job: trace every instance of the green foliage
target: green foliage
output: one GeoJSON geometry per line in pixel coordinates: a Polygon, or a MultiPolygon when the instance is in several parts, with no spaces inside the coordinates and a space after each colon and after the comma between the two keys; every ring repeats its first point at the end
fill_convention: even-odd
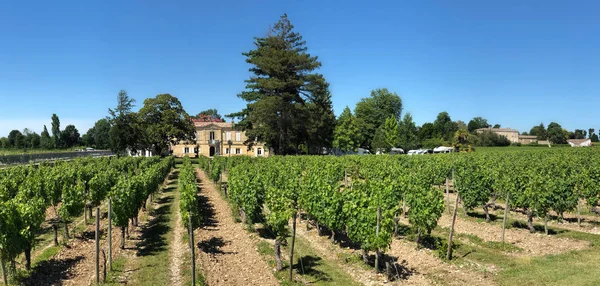
{"type": "Polygon", "coordinates": [[[505,136],[501,135],[491,131],[484,131],[472,137],[474,145],[479,146],[485,147],[500,146],[509,146],[511,143],[509,139],[505,136]]]}
{"type": "Polygon", "coordinates": [[[190,228],[190,215],[192,218],[192,227],[194,228],[198,226],[198,218],[197,195],[196,197],[197,190],[195,170],[191,163],[191,159],[188,157],[184,157],[183,166],[180,170],[179,177],[180,203],[180,209],[183,222],[186,228],[190,228]]]}
{"type": "Polygon", "coordinates": [[[339,149],[344,152],[355,152],[360,144],[360,132],[357,120],[352,113],[349,107],[346,106],[341,115],[339,116],[334,133],[334,137],[333,146],[339,149]]]}
{"type": "Polygon", "coordinates": [[[468,132],[473,133],[474,133],[476,129],[485,128],[489,127],[490,126],[487,121],[487,119],[480,117],[475,117],[469,121],[468,126],[468,132]]]}
{"type": "Polygon", "coordinates": [[[419,145],[418,136],[418,131],[416,126],[410,113],[406,113],[403,118],[399,125],[399,139],[398,143],[400,147],[401,147],[407,152],[412,149],[417,149],[419,145]]]}
{"type": "Polygon", "coordinates": [[[397,120],[400,120],[402,109],[402,100],[396,93],[392,92],[385,88],[372,90],[370,96],[371,97],[363,98],[356,104],[355,111],[355,115],[359,123],[360,131],[362,141],[360,146],[369,149],[375,148],[370,144],[372,144],[375,134],[378,128],[383,125],[387,118],[393,117],[397,120]]]}
{"type": "Polygon", "coordinates": [[[190,119],[189,115],[185,112],[180,101],[175,97],[169,94],[160,94],[155,97],[146,99],[143,106],[138,113],[140,125],[144,135],[142,142],[142,146],[146,149],[155,151],[159,156],[169,148],[170,144],[175,144],[181,140],[186,140],[194,138],[195,134],[194,126],[190,119]]]}

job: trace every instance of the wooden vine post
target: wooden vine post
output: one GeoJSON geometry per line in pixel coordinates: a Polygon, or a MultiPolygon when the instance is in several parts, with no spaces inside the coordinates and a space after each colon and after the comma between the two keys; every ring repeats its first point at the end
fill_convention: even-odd
{"type": "MultiPolygon", "coordinates": [[[[380,222],[381,214],[381,209],[378,205],[377,210],[377,216],[376,233],[376,237],[379,237],[380,222]]],[[[379,248],[377,248],[375,258],[375,273],[378,273],[379,271],[379,260],[380,252],[379,248]]]]}
{"type": "Polygon", "coordinates": [[[112,201],[110,197],[109,196],[108,203],[108,256],[108,260],[109,268],[112,272],[112,219],[111,221],[112,214],[112,201]]]}
{"type": "Polygon", "coordinates": [[[190,239],[189,237],[191,252],[191,259],[192,281],[192,285],[196,285],[195,256],[194,237],[194,233],[193,229],[191,211],[189,217],[188,215],[189,221],[189,233],[190,239]]]}
{"type": "Polygon", "coordinates": [[[95,257],[95,264],[96,284],[97,286],[100,282],[100,278],[99,259],[99,242],[100,222],[100,209],[98,206],[96,209],[96,218],[95,239],[95,252],[96,256],[95,257]]]}
{"type": "Polygon", "coordinates": [[[451,225],[448,242],[448,247],[446,259],[451,261],[452,257],[452,248],[453,238],[454,228],[456,219],[458,204],[459,198],[458,191],[457,194],[455,202],[455,207],[452,216],[452,220],[451,225]]]}
{"type": "Polygon", "coordinates": [[[509,204],[510,194],[508,191],[507,194],[505,206],[503,221],[502,232],[502,243],[506,242],[505,241],[505,230],[507,221],[507,217],[509,208],[509,204]]]}
{"type": "Polygon", "coordinates": [[[450,179],[446,178],[446,196],[447,208],[449,215],[451,212],[450,206],[449,189],[449,180],[450,179]]]}
{"type": "Polygon", "coordinates": [[[293,277],[293,258],[296,232],[296,224],[297,212],[295,209],[293,215],[293,220],[292,225],[293,223],[292,232],[292,238],[290,254],[290,265],[289,280],[292,281],[293,277]]]}

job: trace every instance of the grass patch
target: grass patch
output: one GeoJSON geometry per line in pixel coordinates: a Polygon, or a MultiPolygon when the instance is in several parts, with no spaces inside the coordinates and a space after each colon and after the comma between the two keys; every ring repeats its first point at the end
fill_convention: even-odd
{"type": "Polygon", "coordinates": [[[51,258],[58,254],[62,248],[61,244],[58,246],[51,246],[47,248],[38,255],[32,262],[32,267],[36,267],[40,262],[49,260],[51,258]]]}
{"type": "Polygon", "coordinates": [[[106,282],[104,285],[121,285],[120,280],[120,278],[123,273],[124,266],[126,262],[126,261],[125,257],[121,256],[114,259],[113,260],[112,267],[112,271],[107,271],[107,275],[106,282]]]}
{"type": "MultiPolygon", "coordinates": [[[[292,266],[300,277],[300,279],[309,284],[314,285],[361,285],[356,282],[334,262],[319,256],[310,246],[309,242],[305,239],[301,237],[296,237],[294,253],[294,260],[295,264],[292,266]]],[[[288,245],[291,246],[291,238],[288,238],[288,245]]],[[[284,277],[288,278],[288,272],[286,271],[284,277]]],[[[288,247],[283,248],[289,253],[288,247]]]]}

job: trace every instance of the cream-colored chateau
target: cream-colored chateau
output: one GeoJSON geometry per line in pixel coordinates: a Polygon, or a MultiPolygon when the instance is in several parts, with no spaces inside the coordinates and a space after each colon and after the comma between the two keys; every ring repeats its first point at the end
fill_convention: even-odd
{"type": "Polygon", "coordinates": [[[538,141],[536,136],[524,135],[519,134],[518,130],[507,128],[481,128],[476,130],[477,133],[482,133],[486,131],[493,132],[499,135],[505,136],[512,143],[530,144],[538,141]]]}
{"type": "Polygon", "coordinates": [[[256,157],[269,156],[269,150],[260,142],[255,142],[252,148],[249,149],[244,143],[247,139],[245,132],[234,129],[234,122],[225,122],[220,119],[214,119],[207,116],[192,119],[196,132],[196,137],[195,142],[180,142],[179,144],[171,146],[172,154],[177,157],[182,157],[186,156],[193,157],[197,155],[210,157],[219,156],[238,156],[243,155],[256,157]]]}

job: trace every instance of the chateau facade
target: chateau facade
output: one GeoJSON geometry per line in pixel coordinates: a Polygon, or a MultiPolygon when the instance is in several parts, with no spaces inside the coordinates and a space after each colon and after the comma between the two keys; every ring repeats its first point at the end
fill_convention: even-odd
{"type": "Polygon", "coordinates": [[[196,132],[196,141],[188,142],[183,141],[176,145],[171,146],[172,154],[177,157],[182,157],[186,156],[190,157],[203,156],[209,157],[220,156],[249,156],[258,157],[269,156],[269,151],[262,142],[255,142],[252,148],[248,149],[244,142],[248,139],[243,131],[235,130],[233,122],[226,122],[221,119],[217,119],[206,116],[192,119],[196,132]]]}

